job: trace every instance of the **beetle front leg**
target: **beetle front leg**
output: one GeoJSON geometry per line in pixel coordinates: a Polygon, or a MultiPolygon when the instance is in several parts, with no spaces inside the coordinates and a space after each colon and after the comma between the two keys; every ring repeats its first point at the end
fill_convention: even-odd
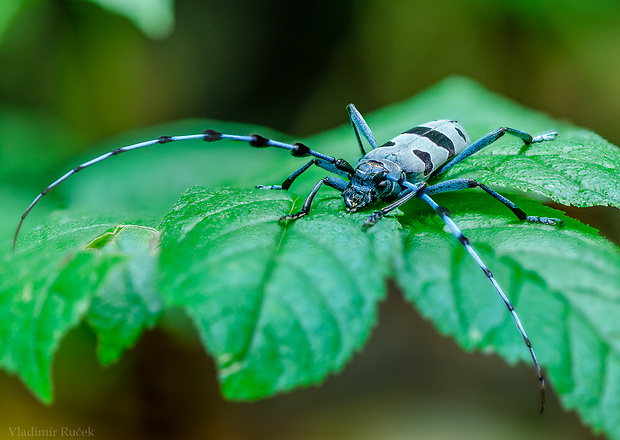
{"type": "Polygon", "coordinates": [[[323,179],[318,182],[307,196],[301,210],[296,213],[282,216],[279,220],[280,223],[286,224],[290,221],[294,221],[308,214],[315,196],[323,184],[325,184],[342,192],[348,186],[348,182],[339,178],[330,176],[323,179]]]}
{"type": "Polygon", "coordinates": [[[385,207],[378,211],[374,212],[367,217],[363,225],[363,229],[367,229],[375,224],[384,216],[388,213],[395,209],[409,200],[414,197],[417,196],[421,189],[426,187],[426,182],[419,182],[404,190],[397,196],[397,200],[385,207]]]}

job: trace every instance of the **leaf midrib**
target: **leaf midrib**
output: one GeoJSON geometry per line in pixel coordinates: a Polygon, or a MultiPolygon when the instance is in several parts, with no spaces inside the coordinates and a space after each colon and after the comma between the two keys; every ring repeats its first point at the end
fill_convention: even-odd
{"type": "MultiPolygon", "coordinates": [[[[252,328],[247,339],[246,343],[239,355],[238,361],[245,362],[253,344],[257,331],[260,318],[261,317],[267,291],[266,290],[266,286],[274,271],[277,265],[278,257],[285,241],[290,224],[286,224],[281,228],[277,242],[272,253],[272,257],[268,260],[259,285],[258,284],[257,289],[260,293],[258,296],[258,301],[255,307],[255,312],[252,321],[252,328]]],[[[295,203],[291,203],[288,214],[292,214],[295,207],[295,203]]]]}

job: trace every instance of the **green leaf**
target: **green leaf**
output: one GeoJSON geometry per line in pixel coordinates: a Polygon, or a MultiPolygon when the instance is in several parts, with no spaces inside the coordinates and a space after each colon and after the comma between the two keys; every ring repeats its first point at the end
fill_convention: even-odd
{"type": "Polygon", "coordinates": [[[321,382],[328,374],[339,370],[365,342],[376,319],[376,304],[385,294],[386,256],[395,251],[396,223],[394,219],[388,219],[369,234],[361,230],[364,215],[347,215],[342,212],[340,199],[324,198],[316,201],[313,214],[285,227],[278,225],[278,217],[295,211],[294,205],[287,193],[274,191],[241,191],[233,189],[208,190],[194,187],[184,195],[160,226],[163,232],[161,264],[164,277],[162,288],[170,304],[182,306],[192,318],[206,347],[215,357],[224,394],[230,399],[255,399],[293,388],[321,382]]]}
{"type": "Polygon", "coordinates": [[[26,4],[26,0],[6,0],[0,3],[0,45],[1,45],[6,34],[10,26],[21,10],[25,8],[26,4]]]}
{"type": "Polygon", "coordinates": [[[103,363],[109,363],[117,359],[123,350],[134,343],[144,327],[153,326],[160,312],[162,298],[155,293],[152,278],[155,260],[150,254],[149,240],[153,231],[142,227],[113,228],[114,220],[107,218],[96,218],[73,220],[63,217],[46,227],[35,231],[22,241],[15,257],[4,255],[0,267],[0,320],[4,325],[0,326],[0,366],[18,375],[41,400],[48,403],[52,401],[51,376],[51,365],[61,340],[87,316],[99,338],[99,355],[103,363]],[[78,248],[79,252],[66,252],[67,248],[78,248]],[[89,242],[92,237],[101,237],[96,240],[89,242]]]}
{"type": "Polygon", "coordinates": [[[166,37],[172,32],[174,25],[174,5],[173,0],[134,0],[130,1],[122,0],[87,0],[100,6],[108,11],[116,13],[125,17],[132,22],[146,35],[151,38],[157,39],[166,37]]]}
{"type": "Polygon", "coordinates": [[[94,249],[106,256],[117,256],[124,263],[116,265],[107,272],[105,282],[99,287],[88,312],[87,319],[93,329],[98,336],[98,357],[104,365],[117,361],[125,350],[135,344],[144,329],[153,327],[159,320],[162,310],[162,299],[156,287],[157,271],[156,247],[159,242],[159,232],[152,228],[133,225],[121,225],[98,237],[87,245],[87,249],[94,249]]]}
{"type": "Polygon", "coordinates": [[[4,256],[0,265],[0,320],[3,324],[0,328],[0,365],[9,372],[16,373],[35,394],[45,402],[51,402],[52,397],[51,380],[51,363],[60,342],[69,330],[78,325],[88,311],[93,294],[100,282],[101,274],[116,262],[108,258],[100,259],[93,253],[66,254],[59,249],[107,226],[99,222],[69,223],[65,221],[47,229],[38,231],[25,242],[22,251],[16,257],[4,256]],[[67,227],[73,232],[65,232],[67,227]]]}
{"type": "MultiPolygon", "coordinates": [[[[566,408],[578,410],[585,421],[597,430],[604,430],[616,438],[620,438],[620,420],[615,415],[620,414],[620,324],[617,318],[620,313],[620,252],[593,229],[566,217],[560,212],[522,198],[514,200],[529,214],[563,218],[564,224],[561,228],[520,223],[509,212],[484,194],[437,196],[442,205],[451,209],[454,218],[509,295],[521,319],[551,383],[566,408]]],[[[438,218],[422,206],[404,227],[406,234],[402,267],[395,273],[398,283],[423,316],[433,321],[441,333],[452,336],[466,350],[478,349],[499,354],[510,363],[521,360],[531,363],[528,351],[504,305],[484,274],[438,218]]]]}
{"type": "MultiPolygon", "coordinates": [[[[170,35],[174,28],[174,0],[80,0],[90,2],[98,5],[103,9],[122,16],[129,20],[149,38],[158,39],[164,38],[170,35]]],[[[0,46],[16,17],[32,3],[25,0],[5,0],[0,3],[0,46]]]]}

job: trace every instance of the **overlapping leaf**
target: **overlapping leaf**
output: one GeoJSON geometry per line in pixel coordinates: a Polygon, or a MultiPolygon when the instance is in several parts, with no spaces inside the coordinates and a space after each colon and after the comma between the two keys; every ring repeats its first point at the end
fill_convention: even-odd
{"type": "Polygon", "coordinates": [[[0,267],[0,338],[0,365],[9,372],[16,373],[35,394],[45,402],[52,400],[51,373],[50,368],[56,351],[65,334],[88,316],[100,339],[99,355],[102,362],[108,363],[118,358],[124,349],[133,344],[146,325],[153,325],[161,306],[141,284],[129,281],[144,278],[144,270],[154,264],[142,254],[149,252],[145,242],[152,233],[144,228],[128,226],[122,229],[134,233],[117,233],[105,243],[92,244],[90,250],[81,251],[93,237],[106,236],[106,230],[113,230],[114,220],[109,218],[100,219],[76,220],[63,219],[33,233],[22,245],[15,257],[4,255],[0,267]],[[134,315],[148,318],[133,319],[134,315]],[[66,250],[76,248],[77,252],[66,250]]]}
{"type": "MultiPolygon", "coordinates": [[[[509,295],[523,322],[553,387],[566,407],[577,409],[584,419],[598,430],[603,429],[615,438],[620,437],[620,420],[611,414],[620,414],[620,323],[617,318],[620,311],[620,251],[602,238],[594,230],[566,217],[562,213],[521,198],[515,200],[529,213],[563,218],[564,224],[561,228],[521,223],[486,195],[469,194],[465,201],[462,196],[445,196],[438,199],[452,210],[453,216],[509,295]]],[[[518,359],[530,362],[529,354],[507,310],[486,277],[457,241],[451,237],[441,221],[422,208],[406,223],[403,268],[396,272],[396,277],[407,296],[424,316],[433,321],[440,331],[453,337],[466,349],[480,349],[497,353],[512,363],[518,359]],[[422,255],[425,264],[418,263],[422,255]]]]}

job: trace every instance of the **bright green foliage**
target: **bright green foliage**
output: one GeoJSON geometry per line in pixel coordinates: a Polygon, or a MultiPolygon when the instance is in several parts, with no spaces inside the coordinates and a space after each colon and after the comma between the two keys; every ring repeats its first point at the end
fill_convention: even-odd
{"type": "Polygon", "coordinates": [[[290,195],[280,192],[251,192],[228,189],[210,191],[194,188],[185,193],[159,226],[164,234],[161,262],[163,271],[162,291],[170,304],[183,306],[193,319],[203,341],[216,360],[224,394],[234,399],[254,399],[298,386],[321,382],[327,374],[338,370],[367,339],[376,319],[377,301],[385,296],[386,259],[382,264],[380,256],[395,253],[396,221],[390,218],[370,233],[365,233],[359,226],[365,214],[348,216],[339,211],[340,200],[328,199],[317,200],[315,212],[306,221],[284,227],[278,224],[277,218],[294,210],[290,195]]]}
{"type": "Polygon", "coordinates": [[[111,219],[83,219],[72,221],[63,219],[35,232],[14,257],[5,255],[0,266],[0,345],[0,364],[9,371],[17,373],[42,400],[49,402],[52,398],[50,366],[59,344],[68,331],[87,318],[99,338],[99,356],[103,364],[107,364],[117,359],[127,347],[133,345],[145,327],[153,326],[161,310],[161,297],[153,290],[155,261],[151,253],[153,233],[151,229],[138,226],[113,227],[117,222],[111,219]],[[66,252],[74,248],[80,249],[83,244],[88,249],[66,252]],[[100,237],[89,244],[88,237],[100,237]]]}
{"type": "MultiPolygon", "coordinates": [[[[42,400],[51,400],[50,362],[65,333],[85,318],[99,338],[99,357],[104,364],[116,361],[139,338],[141,331],[156,324],[163,308],[180,307],[190,316],[207,351],[214,357],[224,394],[231,399],[252,400],[323,381],[329,374],[339,371],[365,343],[376,320],[377,302],[384,298],[386,278],[394,279],[421,313],[466,349],[495,352],[510,362],[531,360],[512,319],[485,276],[430,208],[417,199],[403,206],[404,215],[390,215],[366,232],[361,227],[370,210],[348,215],[340,196],[329,187],[321,190],[309,215],[289,225],[280,225],[277,218],[300,208],[300,201],[289,192],[255,190],[253,185],[279,183],[303,162],[278,149],[255,150],[245,144],[193,142],[155,146],[142,153],[126,153],[63,183],[55,194],[67,191],[91,211],[115,201],[124,213],[118,222],[92,214],[88,220],[50,222],[19,242],[16,258],[5,255],[0,270],[0,366],[19,375],[42,400]],[[117,226],[131,220],[134,224],[154,226],[156,222],[141,219],[161,216],[181,191],[196,182],[209,187],[186,190],[155,231],[143,226],[117,226]],[[148,206],[147,216],[136,214],[136,208],[148,206]]],[[[564,227],[521,223],[506,208],[479,190],[435,196],[440,205],[446,206],[511,298],[535,347],[550,384],[566,408],[575,408],[588,424],[620,440],[620,323],[620,251],[595,231],[529,198],[510,196],[529,214],[564,218],[564,227]]],[[[561,132],[558,140],[527,146],[510,134],[451,170],[445,178],[470,175],[487,184],[536,192],[564,204],[620,206],[620,151],[597,135],[523,108],[494,95],[465,79],[449,79],[411,100],[366,116],[380,144],[409,128],[432,119],[458,119],[473,140],[503,125],[538,134],[552,129],[561,132]]],[[[316,150],[355,162],[358,149],[349,125],[301,140],[316,150]]],[[[187,134],[208,128],[240,134],[255,132],[287,140],[280,135],[245,125],[189,121],[175,127],[161,127],[135,138],[135,142],[167,134],[187,134]]],[[[297,180],[291,190],[304,195],[326,172],[314,168],[297,180]]],[[[104,151],[132,142],[109,145],[104,151]]]]}
{"type": "Polygon", "coordinates": [[[17,373],[32,390],[44,401],[52,401],[50,368],[54,354],[60,342],[69,330],[81,322],[89,309],[93,295],[101,283],[103,275],[115,263],[111,258],[100,258],[94,253],[66,253],[63,249],[74,247],[76,241],[109,227],[110,223],[97,221],[76,223],[63,221],[36,232],[29,242],[24,244],[24,251],[13,258],[5,254],[0,265],[0,351],[0,364],[9,371],[17,373]]]}
{"type": "MultiPolygon", "coordinates": [[[[620,252],[592,229],[564,216],[560,211],[555,211],[523,198],[512,198],[527,212],[562,218],[565,224],[560,228],[520,223],[507,209],[483,194],[471,194],[465,199],[455,195],[435,198],[452,209],[453,216],[509,295],[524,324],[553,388],[567,408],[576,408],[588,423],[612,433],[620,433],[620,421],[611,414],[620,414],[619,380],[620,376],[620,323],[617,318],[620,314],[619,288],[620,284],[620,252]]],[[[467,350],[478,349],[497,353],[510,362],[518,360],[530,362],[529,354],[506,308],[482,272],[458,242],[451,237],[441,221],[423,206],[416,215],[409,216],[404,228],[407,233],[405,238],[403,267],[395,273],[399,284],[422,315],[436,324],[440,332],[452,336],[467,350]]]]}

